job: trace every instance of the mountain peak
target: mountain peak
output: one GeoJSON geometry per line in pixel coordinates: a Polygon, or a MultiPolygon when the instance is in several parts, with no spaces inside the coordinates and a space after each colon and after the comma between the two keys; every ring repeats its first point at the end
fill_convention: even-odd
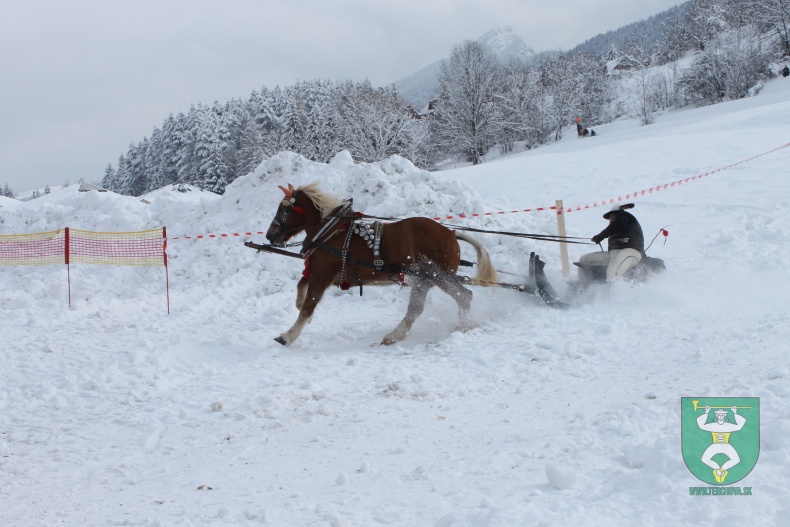
{"type": "MultiPolygon", "coordinates": [[[[490,49],[501,63],[506,63],[513,59],[527,61],[535,54],[534,50],[526,44],[522,38],[514,33],[512,26],[504,25],[490,30],[476,40],[490,49]]],[[[400,91],[402,96],[417,107],[422,107],[435,95],[439,70],[443,61],[439,60],[425,67],[413,74],[394,83],[400,91]]]]}
{"type": "Polygon", "coordinates": [[[506,25],[492,29],[477,39],[477,42],[484,44],[489,47],[500,60],[508,60],[512,58],[525,59],[535,54],[533,49],[527,45],[523,39],[514,33],[511,26],[506,25]]]}

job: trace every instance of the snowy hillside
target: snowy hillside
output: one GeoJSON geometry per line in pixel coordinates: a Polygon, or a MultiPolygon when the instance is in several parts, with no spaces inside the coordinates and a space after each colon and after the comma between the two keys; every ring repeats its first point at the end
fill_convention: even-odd
{"type": "MultiPolygon", "coordinates": [[[[596,128],[599,136],[579,140],[570,132],[557,144],[475,166],[441,173],[422,172],[400,157],[371,165],[356,164],[344,153],[325,166],[285,152],[230,185],[223,196],[169,189],[141,199],[68,187],[32,201],[0,209],[0,234],[35,233],[68,227],[99,231],[133,231],[167,226],[171,314],[167,315],[164,269],[78,265],[34,267],[0,267],[0,318],[4,335],[0,353],[0,525],[137,526],[358,526],[389,525],[422,527],[787,525],[790,478],[790,383],[787,261],[790,256],[790,127],[790,79],[776,79],[757,97],[660,116],[652,127],[625,120],[596,128]],[[299,260],[254,252],[241,242],[264,237],[233,234],[266,230],[282,195],[276,186],[317,181],[329,192],[354,199],[355,209],[379,216],[449,216],[502,211],[477,219],[447,221],[493,230],[556,234],[556,215],[549,211],[513,212],[546,207],[564,199],[568,235],[588,238],[606,226],[597,203],[632,195],[647,241],[666,227],[647,254],[666,260],[668,271],[639,286],[620,284],[594,289],[584,302],[569,311],[551,310],[534,297],[503,288],[474,288],[473,329],[456,333],[456,303],[439,291],[430,292],[426,312],[403,342],[386,348],[376,344],[403,316],[409,291],[398,287],[329,290],[298,342],[286,349],[272,340],[295,321],[295,285],[303,270],[299,260]],[[754,470],[736,485],[754,489],[751,496],[689,496],[689,487],[705,486],[688,470],[681,455],[680,397],[760,397],[760,455],[754,470]],[[68,309],[68,279],[74,307],[68,309]]],[[[556,289],[565,291],[557,245],[488,234],[481,236],[504,280],[517,283],[526,272],[529,251],[541,253],[556,289]]],[[[596,246],[571,246],[572,261],[596,246]]]]}

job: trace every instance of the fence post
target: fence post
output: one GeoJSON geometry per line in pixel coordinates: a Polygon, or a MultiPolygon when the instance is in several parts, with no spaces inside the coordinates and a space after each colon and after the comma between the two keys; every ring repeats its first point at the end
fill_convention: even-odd
{"type": "Polygon", "coordinates": [[[68,299],[69,307],[71,307],[71,301],[70,278],[70,230],[67,226],[65,229],[64,248],[64,253],[65,263],[67,266],[67,273],[68,295],[68,299]]]}
{"type": "MultiPolygon", "coordinates": [[[[565,238],[566,234],[564,209],[563,200],[556,200],[555,202],[557,217],[558,233],[561,238],[565,238]]],[[[560,254],[563,276],[566,277],[570,274],[568,251],[566,242],[562,241],[560,244],[560,254]]]]}
{"type": "Polygon", "coordinates": [[[163,227],[162,229],[163,247],[162,245],[163,257],[163,261],[165,269],[166,277],[166,284],[167,306],[167,313],[170,314],[170,305],[169,282],[168,260],[167,249],[167,240],[166,227],[163,227]]]}

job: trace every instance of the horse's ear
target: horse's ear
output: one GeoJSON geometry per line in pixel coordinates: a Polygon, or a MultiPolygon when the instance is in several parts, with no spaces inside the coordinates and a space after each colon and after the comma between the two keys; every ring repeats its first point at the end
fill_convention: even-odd
{"type": "Polygon", "coordinates": [[[293,185],[289,183],[288,185],[289,187],[287,190],[285,187],[281,186],[278,185],[278,188],[282,190],[285,195],[286,199],[291,199],[293,196],[294,189],[293,185]]]}

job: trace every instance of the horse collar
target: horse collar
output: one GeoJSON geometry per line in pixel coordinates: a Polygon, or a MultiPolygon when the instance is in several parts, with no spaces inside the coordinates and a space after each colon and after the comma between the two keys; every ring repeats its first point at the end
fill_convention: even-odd
{"type": "Polygon", "coordinates": [[[353,200],[349,199],[336,209],[319,224],[318,230],[313,236],[309,236],[304,240],[301,254],[306,255],[313,245],[324,242],[333,236],[338,229],[335,229],[342,220],[347,219],[347,214],[351,209],[353,200]]]}

